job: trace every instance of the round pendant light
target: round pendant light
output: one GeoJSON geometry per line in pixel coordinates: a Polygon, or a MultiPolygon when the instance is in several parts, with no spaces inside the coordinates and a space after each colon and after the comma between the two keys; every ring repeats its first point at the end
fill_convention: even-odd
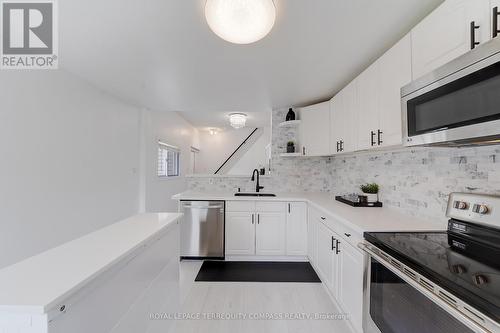
{"type": "Polygon", "coordinates": [[[213,32],[223,39],[232,43],[239,44],[248,44],[253,43],[265,37],[271,30],[275,22],[276,16],[276,9],[273,0],[207,0],[205,7],[205,15],[209,26],[213,32]]]}

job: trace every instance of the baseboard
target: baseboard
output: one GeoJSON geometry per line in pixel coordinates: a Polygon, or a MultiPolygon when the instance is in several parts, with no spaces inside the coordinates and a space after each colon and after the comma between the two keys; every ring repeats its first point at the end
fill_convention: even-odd
{"type": "Polygon", "coordinates": [[[228,261],[273,261],[296,262],[307,262],[309,261],[307,257],[308,256],[227,256],[226,254],[225,260],[228,261]]]}

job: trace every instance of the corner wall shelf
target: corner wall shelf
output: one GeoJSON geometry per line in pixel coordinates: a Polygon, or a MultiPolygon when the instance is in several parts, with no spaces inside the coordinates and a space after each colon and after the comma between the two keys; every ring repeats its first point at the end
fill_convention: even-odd
{"type": "Polygon", "coordinates": [[[280,156],[283,157],[300,157],[304,155],[301,153],[281,153],[280,156]]]}
{"type": "Polygon", "coordinates": [[[287,121],[279,123],[278,126],[281,127],[285,128],[290,127],[296,127],[300,125],[301,121],[299,120],[294,120],[292,121],[287,121]]]}

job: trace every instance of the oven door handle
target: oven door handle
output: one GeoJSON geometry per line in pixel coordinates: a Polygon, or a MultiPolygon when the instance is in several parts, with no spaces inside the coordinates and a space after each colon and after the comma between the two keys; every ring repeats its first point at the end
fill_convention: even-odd
{"type": "MultiPolygon", "coordinates": [[[[377,248],[365,241],[358,244],[358,248],[359,248],[403,280],[439,306],[455,318],[471,329],[475,332],[490,333],[493,331],[478,323],[482,321],[489,327],[495,326],[493,332],[500,329],[500,326],[492,321],[485,318],[481,318],[478,313],[471,312],[465,308],[474,308],[461,301],[455,306],[450,304],[449,301],[438,286],[435,287],[433,292],[421,285],[418,281],[420,281],[420,274],[415,272],[413,278],[403,272],[403,265],[390,257],[380,254],[384,252],[377,249],[380,253],[376,253],[372,248],[377,248]],[[472,317],[476,317],[478,321],[471,319],[472,317]]],[[[413,271],[413,270],[405,268],[405,270],[413,271]]],[[[430,281],[424,278],[427,283],[430,281]]]]}

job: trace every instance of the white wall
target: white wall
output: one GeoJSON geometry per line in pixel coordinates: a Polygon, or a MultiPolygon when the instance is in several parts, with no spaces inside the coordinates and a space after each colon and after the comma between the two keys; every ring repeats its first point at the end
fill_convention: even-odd
{"type": "Polygon", "coordinates": [[[229,171],[227,174],[230,175],[250,175],[254,169],[258,168],[261,166],[266,168],[267,171],[268,167],[268,158],[266,152],[266,146],[270,145],[271,139],[271,132],[270,127],[265,127],[263,133],[257,140],[248,150],[236,163],[229,171]]]}
{"type": "Polygon", "coordinates": [[[247,127],[239,130],[229,129],[218,133],[214,135],[210,135],[207,131],[200,131],[200,147],[199,166],[198,170],[200,174],[214,174],[215,172],[222,164],[249,135],[255,129],[247,127]]]}
{"type": "Polygon", "coordinates": [[[1,71],[0,77],[0,268],[134,214],[138,211],[139,123],[139,111],[105,94],[70,74],[60,71],[1,71]]]}
{"type": "Polygon", "coordinates": [[[144,165],[145,177],[145,209],[150,212],[177,211],[177,202],[170,199],[172,195],[185,191],[187,187],[185,176],[188,172],[190,164],[190,147],[198,145],[197,130],[189,123],[175,112],[157,112],[144,110],[142,115],[145,136],[145,140],[144,144],[146,161],[144,165]],[[157,158],[158,140],[162,141],[180,148],[181,152],[180,158],[181,176],[168,179],[162,179],[157,176],[157,158]]]}

